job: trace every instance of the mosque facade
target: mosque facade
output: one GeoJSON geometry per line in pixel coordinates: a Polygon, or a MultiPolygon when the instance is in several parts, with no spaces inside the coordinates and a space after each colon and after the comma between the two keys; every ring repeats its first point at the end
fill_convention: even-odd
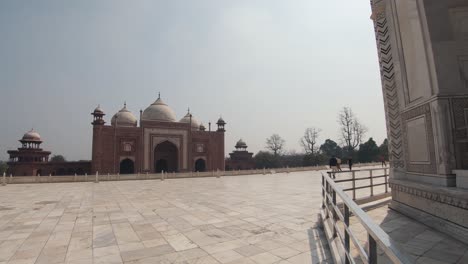
{"type": "Polygon", "coordinates": [[[126,105],[112,117],[110,125],[106,125],[104,119],[104,111],[98,106],[92,113],[93,117],[92,170],[104,173],[119,173],[123,174],[134,173],[153,173],[168,172],[207,171],[224,170],[225,163],[224,156],[225,122],[221,117],[217,122],[217,129],[211,132],[211,122],[208,130],[189,112],[178,121],[174,112],[159,96],[158,99],[144,110],[140,112],[140,121],[127,109],[126,105]]]}

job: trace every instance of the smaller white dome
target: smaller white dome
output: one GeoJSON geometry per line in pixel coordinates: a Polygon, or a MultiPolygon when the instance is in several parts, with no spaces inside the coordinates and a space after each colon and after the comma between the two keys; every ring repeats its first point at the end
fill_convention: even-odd
{"type": "Polygon", "coordinates": [[[192,129],[193,128],[197,130],[200,128],[200,122],[189,112],[178,122],[182,123],[186,123],[189,124],[191,122],[192,129]]]}
{"type": "Polygon", "coordinates": [[[31,129],[29,132],[25,133],[22,139],[22,141],[41,141],[41,137],[40,134],[35,131],[33,130],[35,129],[31,129]]]}
{"type": "Polygon", "coordinates": [[[104,112],[100,106],[101,105],[98,105],[93,112],[93,114],[104,114],[104,112]]]}
{"type": "Polygon", "coordinates": [[[124,107],[112,117],[111,122],[112,126],[127,127],[136,127],[137,125],[137,118],[126,108],[126,104],[124,104],[124,107]]]}

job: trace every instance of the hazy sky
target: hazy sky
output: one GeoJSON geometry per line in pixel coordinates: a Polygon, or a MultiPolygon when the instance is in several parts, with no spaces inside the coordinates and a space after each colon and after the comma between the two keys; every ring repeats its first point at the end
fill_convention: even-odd
{"type": "Polygon", "coordinates": [[[66,1],[62,0],[1,0],[0,5],[0,122],[0,159],[7,159],[6,149],[16,149],[19,145],[18,139],[32,127],[41,134],[45,143],[43,147],[70,160],[91,158],[92,132],[90,112],[100,103],[107,115],[106,121],[127,102],[128,107],[136,116],[156,99],[158,91],[181,119],[189,106],[196,117],[207,125],[208,121],[216,122],[220,115],[226,120],[226,152],[231,151],[238,138],[243,138],[254,153],[264,148],[266,138],[276,132],[285,139],[287,149],[301,151],[299,140],[307,127],[314,126],[322,129],[321,142],[328,138],[338,140],[337,112],[344,106],[349,106],[369,129],[368,136],[374,137],[379,145],[386,136],[383,102],[369,1],[329,0],[98,0],[66,1]]]}

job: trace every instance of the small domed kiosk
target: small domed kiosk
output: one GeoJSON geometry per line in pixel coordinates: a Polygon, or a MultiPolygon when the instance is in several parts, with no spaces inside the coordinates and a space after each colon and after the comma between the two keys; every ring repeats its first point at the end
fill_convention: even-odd
{"type": "Polygon", "coordinates": [[[240,139],[238,140],[235,146],[235,150],[231,153],[229,154],[230,156],[226,162],[226,170],[243,170],[254,169],[255,167],[255,163],[253,159],[253,153],[248,152],[247,149],[248,147],[244,140],[240,139]]]}

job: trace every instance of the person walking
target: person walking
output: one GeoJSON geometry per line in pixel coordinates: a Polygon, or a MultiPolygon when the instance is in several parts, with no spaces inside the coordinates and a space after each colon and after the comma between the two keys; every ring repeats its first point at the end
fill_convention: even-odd
{"type": "Polygon", "coordinates": [[[333,171],[331,172],[336,172],[337,170],[337,160],[335,156],[332,156],[329,161],[329,165],[331,170],[333,171]]]}
{"type": "Polygon", "coordinates": [[[349,169],[351,172],[353,163],[351,156],[349,159],[348,157],[348,163],[349,169]]]}
{"type": "Polygon", "coordinates": [[[380,159],[382,167],[385,167],[386,165],[385,157],[383,155],[379,157],[381,158],[380,159]]]}
{"type": "Polygon", "coordinates": [[[340,158],[336,158],[337,160],[337,169],[338,171],[342,171],[341,166],[341,159],[340,158]]]}
{"type": "Polygon", "coordinates": [[[332,173],[331,174],[332,178],[335,179],[335,172],[337,171],[336,167],[338,163],[338,162],[335,157],[336,156],[332,156],[330,159],[329,163],[330,167],[332,173]]]}

